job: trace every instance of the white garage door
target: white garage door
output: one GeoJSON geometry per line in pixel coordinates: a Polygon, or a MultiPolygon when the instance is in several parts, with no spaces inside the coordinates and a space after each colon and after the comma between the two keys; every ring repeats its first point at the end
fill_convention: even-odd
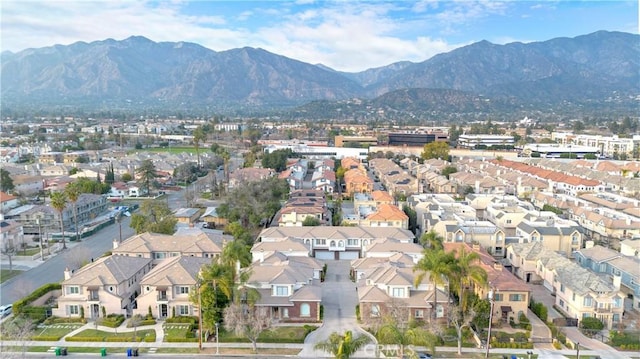
{"type": "Polygon", "coordinates": [[[340,259],[349,260],[358,259],[359,257],[359,252],[357,251],[345,251],[339,253],[339,257],[340,259]]]}
{"type": "Polygon", "coordinates": [[[332,260],[336,257],[334,257],[334,252],[330,251],[324,251],[319,250],[315,251],[315,258],[323,260],[332,260]]]}

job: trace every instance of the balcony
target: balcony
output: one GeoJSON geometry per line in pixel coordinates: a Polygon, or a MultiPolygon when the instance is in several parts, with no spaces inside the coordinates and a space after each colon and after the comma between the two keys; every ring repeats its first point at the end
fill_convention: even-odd
{"type": "Polygon", "coordinates": [[[100,301],[99,296],[100,295],[96,292],[90,292],[87,298],[88,301],[91,302],[98,302],[100,301]]]}
{"type": "Polygon", "coordinates": [[[158,294],[157,297],[157,301],[160,302],[168,302],[168,297],[166,293],[162,294],[158,294]]]}
{"type": "Polygon", "coordinates": [[[612,307],[611,305],[607,305],[601,306],[596,305],[595,310],[596,313],[608,313],[612,312],[612,307]]]}

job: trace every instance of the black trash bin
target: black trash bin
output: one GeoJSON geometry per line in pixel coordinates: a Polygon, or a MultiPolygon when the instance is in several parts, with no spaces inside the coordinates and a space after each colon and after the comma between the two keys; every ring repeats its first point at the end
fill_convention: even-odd
{"type": "Polygon", "coordinates": [[[61,355],[63,356],[67,356],[68,352],[66,347],[61,347],[63,348],[60,348],[61,355]]]}
{"type": "Polygon", "coordinates": [[[134,348],[133,351],[133,356],[135,357],[139,356],[139,353],[138,348],[134,348]]]}

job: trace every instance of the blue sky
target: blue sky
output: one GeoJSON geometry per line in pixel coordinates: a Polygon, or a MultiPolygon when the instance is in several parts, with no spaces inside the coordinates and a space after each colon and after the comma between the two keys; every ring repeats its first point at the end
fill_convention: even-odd
{"type": "Polygon", "coordinates": [[[555,1],[474,1],[470,0],[370,1],[343,0],[339,1],[300,0],[296,1],[132,1],[4,0],[0,2],[1,49],[13,51],[83,41],[89,42],[111,38],[120,40],[133,35],[141,35],[156,41],[181,41],[194,42],[216,51],[247,46],[263,48],[268,51],[313,64],[321,63],[341,71],[358,71],[406,60],[419,62],[441,53],[482,40],[498,43],[542,41],[557,37],[572,37],[602,30],[638,33],[638,1],[581,1],[577,0],[555,1]]]}

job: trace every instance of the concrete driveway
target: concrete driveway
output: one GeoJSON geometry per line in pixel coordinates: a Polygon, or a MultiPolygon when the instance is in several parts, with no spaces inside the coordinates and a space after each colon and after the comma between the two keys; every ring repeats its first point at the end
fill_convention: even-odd
{"type": "MultiPolygon", "coordinates": [[[[298,355],[302,357],[333,357],[330,353],[314,350],[314,345],[319,342],[326,340],[332,332],[343,333],[349,329],[355,336],[362,335],[368,335],[374,344],[376,339],[367,332],[361,329],[357,322],[355,311],[358,300],[355,283],[349,279],[350,261],[346,260],[328,260],[325,281],[322,285],[322,303],[324,307],[324,316],[323,325],[318,329],[306,337],[303,350],[298,355]]],[[[351,357],[366,357],[371,355],[366,355],[366,350],[362,350],[351,357]]]]}

